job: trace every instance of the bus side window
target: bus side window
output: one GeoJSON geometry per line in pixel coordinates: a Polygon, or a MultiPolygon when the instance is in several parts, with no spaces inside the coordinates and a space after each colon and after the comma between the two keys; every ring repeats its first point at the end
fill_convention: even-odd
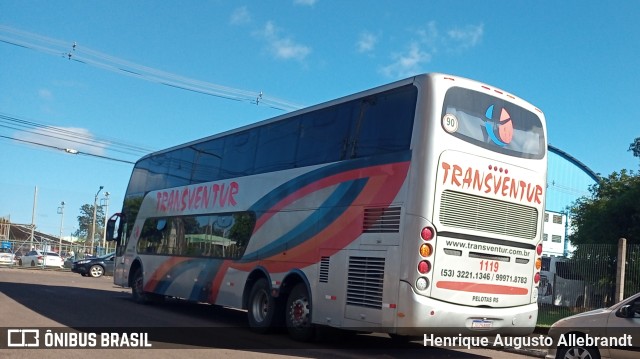
{"type": "Polygon", "coordinates": [[[368,97],[361,102],[361,117],[356,127],[356,132],[351,155],[353,157],[362,157],[408,150],[410,146],[417,98],[417,90],[415,86],[409,85],[389,92],[383,93],[368,97]]]}
{"type": "Polygon", "coordinates": [[[324,163],[334,162],[345,159],[348,143],[350,128],[354,120],[354,102],[352,101],[326,109],[320,111],[302,115],[301,125],[296,160],[296,167],[301,167],[324,163]]]}
{"type": "Polygon", "coordinates": [[[259,129],[259,134],[258,145],[259,151],[256,152],[255,169],[255,173],[261,173],[280,170],[289,169],[294,167],[299,136],[299,122],[295,119],[265,126],[259,129]]]}
{"type": "Polygon", "coordinates": [[[209,182],[207,181],[217,180],[221,178],[220,170],[224,151],[225,138],[217,138],[195,145],[194,150],[196,151],[195,164],[193,169],[192,178],[192,183],[209,182]]]}
{"type": "Polygon", "coordinates": [[[235,134],[225,140],[225,146],[221,171],[222,178],[230,178],[250,175],[254,173],[254,164],[257,145],[257,130],[253,129],[235,134]]]}

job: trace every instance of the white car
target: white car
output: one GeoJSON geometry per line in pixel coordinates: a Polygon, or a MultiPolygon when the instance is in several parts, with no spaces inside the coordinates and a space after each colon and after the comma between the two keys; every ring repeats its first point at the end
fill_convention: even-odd
{"type": "Polygon", "coordinates": [[[15,256],[11,250],[12,249],[6,248],[0,248],[0,265],[13,265],[15,256]]]}
{"type": "Polygon", "coordinates": [[[553,340],[554,346],[549,349],[546,359],[571,359],[575,358],[588,359],[603,359],[607,358],[620,359],[640,358],[640,292],[608,308],[595,310],[579,314],[562,319],[553,324],[548,333],[553,340]]]}
{"type": "Polygon", "coordinates": [[[53,252],[37,250],[32,250],[25,255],[20,258],[20,265],[24,267],[46,266],[49,267],[58,267],[62,268],[64,264],[64,261],[57,252],[53,252]]]}

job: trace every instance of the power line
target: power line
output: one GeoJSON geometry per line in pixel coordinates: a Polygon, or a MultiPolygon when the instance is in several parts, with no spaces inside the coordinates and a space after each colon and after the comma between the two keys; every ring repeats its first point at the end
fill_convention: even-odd
{"type": "Polygon", "coordinates": [[[43,124],[0,113],[0,128],[4,128],[27,133],[28,137],[22,137],[14,135],[10,136],[0,135],[0,138],[3,138],[15,141],[63,151],[72,154],[76,154],[100,158],[114,161],[133,164],[134,162],[97,153],[96,152],[108,151],[120,153],[138,157],[152,152],[154,150],[131,144],[115,139],[102,139],[89,134],[58,127],[43,124]],[[96,151],[87,151],[83,148],[96,149],[96,151]]]}
{"type": "Polygon", "coordinates": [[[76,150],[49,145],[32,141],[30,141],[8,136],[0,135],[0,138],[10,139],[11,140],[30,144],[59,150],[72,154],[84,155],[94,157],[125,163],[131,164],[135,164],[135,162],[120,159],[91,153],[87,152],[83,152],[76,150]]]}
{"type": "Polygon", "coordinates": [[[31,121],[0,113],[0,127],[24,132],[44,137],[52,138],[71,143],[98,148],[108,148],[116,152],[133,155],[138,155],[153,152],[150,149],[130,144],[113,139],[102,139],[83,133],[59,127],[41,124],[31,121]]]}
{"type": "Polygon", "coordinates": [[[189,78],[138,64],[106,54],[72,43],[22,31],[8,26],[0,25],[0,41],[10,45],[30,49],[76,62],[88,65],[167,86],[198,93],[230,100],[240,101],[285,111],[296,110],[303,107],[274,97],[266,96],[262,91],[258,92],[242,90],[189,78]]]}

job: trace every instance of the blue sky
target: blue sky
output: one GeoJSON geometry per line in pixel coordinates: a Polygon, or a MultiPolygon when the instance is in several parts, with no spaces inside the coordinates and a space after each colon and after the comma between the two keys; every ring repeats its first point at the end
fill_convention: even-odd
{"type": "Polygon", "coordinates": [[[442,72],[472,78],[506,90],[540,107],[547,117],[549,142],[579,159],[594,171],[606,175],[624,168],[638,170],[638,160],[627,150],[633,139],[640,136],[640,71],[638,67],[640,29],[637,25],[640,1],[330,1],[326,0],[254,1],[36,1],[0,0],[0,137],[0,187],[0,216],[10,216],[13,223],[31,223],[35,186],[38,190],[35,222],[39,231],[56,235],[60,232],[59,202],[65,201],[64,236],[76,230],[80,206],[92,202],[100,185],[111,194],[109,213],[119,209],[133,165],[111,159],[134,162],[143,154],[281,114],[295,107],[315,104],[423,72],[442,72]],[[75,155],[63,152],[64,147],[80,151],[75,155]],[[262,98],[256,106],[255,100],[262,91],[262,98]],[[72,134],[77,142],[67,141],[72,134]]]}

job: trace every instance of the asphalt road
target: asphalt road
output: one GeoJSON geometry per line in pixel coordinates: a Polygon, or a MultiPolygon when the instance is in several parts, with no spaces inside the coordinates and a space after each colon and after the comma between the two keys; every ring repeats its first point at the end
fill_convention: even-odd
{"type": "MultiPolygon", "coordinates": [[[[457,350],[424,346],[418,341],[398,347],[385,335],[347,335],[343,332],[328,331],[321,341],[309,344],[292,341],[285,333],[255,334],[246,328],[246,312],[206,305],[171,301],[154,305],[139,305],[131,300],[130,290],[114,286],[111,277],[90,278],[67,272],[30,269],[0,268],[0,358],[109,358],[134,355],[138,358],[205,358],[217,357],[240,358],[273,358],[296,357],[320,359],[327,358],[363,358],[396,359],[460,358],[469,359],[492,358],[528,358],[525,356],[496,350],[475,348],[457,350]],[[66,331],[74,334],[58,334],[58,340],[73,340],[68,335],[94,335],[99,347],[102,332],[147,334],[151,348],[137,349],[39,349],[7,348],[9,329],[26,329],[37,328],[43,341],[46,329],[53,328],[55,332],[66,331]]],[[[121,335],[114,343],[121,343],[128,338],[131,345],[134,336],[129,335],[123,339],[121,335]]],[[[92,337],[84,337],[87,342],[92,337]]]]}

